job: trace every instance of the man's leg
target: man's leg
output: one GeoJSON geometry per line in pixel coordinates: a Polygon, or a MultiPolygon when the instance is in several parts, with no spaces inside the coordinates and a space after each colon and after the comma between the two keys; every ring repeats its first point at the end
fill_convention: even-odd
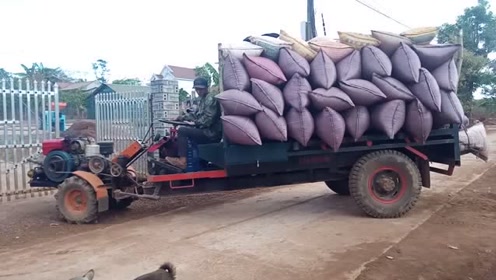
{"type": "Polygon", "coordinates": [[[177,140],[178,152],[178,158],[170,157],[166,157],[166,160],[173,165],[182,169],[186,169],[187,162],[186,158],[188,150],[188,138],[198,144],[210,142],[210,139],[205,135],[201,129],[194,128],[190,127],[180,127],[178,130],[177,140]]]}

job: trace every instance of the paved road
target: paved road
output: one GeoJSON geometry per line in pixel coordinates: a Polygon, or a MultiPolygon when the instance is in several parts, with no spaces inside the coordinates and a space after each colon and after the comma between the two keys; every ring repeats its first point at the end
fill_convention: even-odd
{"type": "MultiPolygon", "coordinates": [[[[424,189],[420,202],[410,214],[400,219],[382,220],[365,217],[350,198],[344,198],[333,194],[321,183],[282,187],[248,198],[201,209],[188,207],[173,211],[61,238],[22,248],[8,249],[0,253],[0,279],[68,279],[91,268],[95,269],[98,279],[130,279],[156,268],[161,262],[170,261],[178,267],[178,279],[323,279],[352,279],[358,275],[365,265],[375,259],[424,222],[457,192],[480,176],[494,164],[480,161],[471,156],[463,156],[463,167],[458,169],[452,177],[433,175],[433,189],[424,189]]],[[[496,145],[496,138],[494,134],[490,136],[493,152],[496,145]]]]}

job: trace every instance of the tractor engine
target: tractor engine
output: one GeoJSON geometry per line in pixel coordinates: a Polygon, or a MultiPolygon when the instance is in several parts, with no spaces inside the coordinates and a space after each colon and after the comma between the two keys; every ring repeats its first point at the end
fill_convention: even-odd
{"type": "Polygon", "coordinates": [[[31,187],[39,187],[56,186],[72,175],[72,172],[79,170],[88,170],[88,159],[95,157],[109,157],[113,152],[113,142],[108,142],[96,143],[84,138],[62,138],[52,139],[42,142],[42,154],[44,157],[41,162],[38,162],[39,166],[35,168],[28,174],[32,179],[30,183],[31,187]]]}

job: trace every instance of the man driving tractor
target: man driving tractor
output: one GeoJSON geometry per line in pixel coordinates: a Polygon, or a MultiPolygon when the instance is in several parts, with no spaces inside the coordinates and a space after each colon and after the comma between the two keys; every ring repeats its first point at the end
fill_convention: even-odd
{"type": "Polygon", "coordinates": [[[213,93],[209,93],[208,82],[205,78],[199,77],[194,80],[193,87],[200,98],[198,106],[195,110],[179,116],[176,120],[186,122],[192,126],[180,126],[178,130],[177,139],[178,157],[166,157],[167,162],[183,170],[186,169],[187,163],[187,159],[186,159],[188,148],[188,139],[196,144],[202,144],[218,142],[221,140],[222,136],[221,113],[220,106],[213,93]]]}

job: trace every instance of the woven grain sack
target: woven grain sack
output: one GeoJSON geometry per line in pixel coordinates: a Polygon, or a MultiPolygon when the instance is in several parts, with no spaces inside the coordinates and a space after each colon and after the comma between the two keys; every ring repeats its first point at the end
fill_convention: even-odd
{"type": "Polygon", "coordinates": [[[393,100],[398,99],[408,101],[414,100],[416,98],[411,91],[402,83],[396,79],[391,77],[382,77],[376,74],[373,74],[372,83],[378,87],[386,96],[387,100],[393,100]]]}
{"type": "Polygon", "coordinates": [[[412,45],[412,41],[408,38],[400,35],[388,32],[372,30],[371,32],[372,36],[373,37],[380,41],[381,43],[379,47],[388,57],[392,56],[402,42],[408,45],[412,45]]]}
{"type": "Polygon", "coordinates": [[[288,136],[295,140],[303,146],[307,146],[314,132],[315,127],[313,118],[310,112],[306,109],[299,111],[294,108],[290,108],[285,117],[288,129],[288,136]]]}
{"type": "Polygon", "coordinates": [[[363,47],[371,45],[374,46],[378,46],[380,45],[380,41],[371,36],[371,35],[353,32],[344,32],[338,31],[338,35],[341,43],[343,43],[351,46],[355,48],[356,49],[360,49],[363,47]]]}
{"type": "Polygon", "coordinates": [[[334,63],[329,56],[328,56],[322,51],[320,51],[310,65],[310,80],[314,87],[327,89],[331,88],[336,81],[337,77],[337,71],[334,63]]]}
{"type": "Polygon", "coordinates": [[[456,92],[458,84],[459,78],[458,71],[454,59],[451,59],[432,71],[432,74],[436,80],[440,88],[449,91],[454,91],[456,92]]]}
{"type": "Polygon", "coordinates": [[[394,139],[395,134],[402,128],[405,122],[406,114],[406,106],[404,100],[393,100],[374,106],[371,110],[371,124],[375,129],[384,133],[391,139],[394,139]]]}
{"type": "Polygon", "coordinates": [[[394,53],[391,58],[392,66],[392,76],[402,82],[407,83],[417,83],[419,80],[419,71],[421,67],[421,63],[418,56],[412,48],[406,44],[402,42],[399,47],[394,53]]]}
{"type": "Polygon", "coordinates": [[[430,110],[426,107],[417,99],[408,104],[406,110],[406,118],[404,126],[405,131],[417,142],[421,143],[425,143],[432,129],[433,125],[433,116],[430,110]]]}
{"type": "Polygon", "coordinates": [[[356,50],[336,64],[337,76],[337,81],[344,81],[352,79],[357,79],[361,78],[361,58],[360,51],[356,50]]]}
{"type": "Polygon", "coordinates": [[[284,101],[282,91],[277,87],[269,83],[259,79],[251,78],[252,88],[252,94],[259,103],[280,115],[283,116],[284,110],[284,101]]]}
{"type": "Polygon", "coordinates": [[[234,144],[245,145],[261,145],[262,143],[261,138],[256,125],[253,120],[247,117],[241,116],[221,116],[222,122],[224,135],[230,143],[234,144]]]}
{"type": "Polygon", "coordinates": [[[295,51],[305,58],[307,61],[311,61],[315,57],[316,53],[308,44],[308,43],[302,40],[292,36],[284,30],[280,30],[280,35],[279,39],[293,44],[292,46],[294,51],[295,51]]]}
{"type": "Polygon", "coordinates": [[[461,50],[461,44],[442,44],[444,45],[439,45],[413,46],[414,51],[416,52],[420,60],[423,67],[429,70],[434,70],[434,69],[451,60],[457,52],[461,50]]]}
{"type": "Polygon", "coordinates": [[[320,88],[312,90],[308,95],[310,99],[312,105],[316,110],[320,111],[327,107],[339,112],[350,109],[355,106],[349,96],[340,89],[336,87],[333,87],[329,89],[320,88]]]}
{"type": "Polygon", "coordinates": [[[418,44],[428,44],[436,37],[438,32],[438,28],[436,27],[421,27],[417,28],[414,28],[403,32],[399,35],[409,38],[413,43],[418,44]]]}
{"type": "Polygon", "coordinates": [[[307,79],[296,73],[288,82],[285,86],[283,90],[283,96],[286,104],[294,108],[299,111],[301,111],[306,108],[309,104],[309,100],[308,93],[312,90],[310,85],[307,79]]]}
{"type": "Polygon", "coordinates": [[[223,59],[223,69],[222,73],[224,90],[236,89],[243,91],[248,91],[250,87],[250,78],[248,73],[240,60],[229,54],[226,54],[223,59]]]}
{"type": "Polygon", "coordinates": [[[436,80],[428,70],[424,68],[421,68],[419,82],[414,84],[409,85],[409,88],[414,95],[430,110],[434,112],[440,112],[442,103],[440,89],[438,84],[436,80]]]}
{"type": "Polygon", "coordinates": [[[286,79],[290,79],[294,74],[298,74],[304,77],[310,76],[310,65],[308,61],[302,56],[296,52],[287,48],[283,48],[280,52],[278,62],[278,64],[282,71],[286,75],[286,79]]]}
{"type": "Polygon", "coordinates": [[[464,118],[464,112],[463,107],[457,95],[452,91],[449,92],[441,90],[441,112],[433,112],[434,122],[434,126],[438,127],[449,124],[463,124],[464,118]]]}
{"type": "Polygon", "coordinates": [[[280,39],[267,36],[251,36],[249,38],[250,42],[263,48],[262,56],[270,59],[274,61],[278,60],[281,48],[287,48],[292,49],[292,43],[287,42],[280,39]]]}
{"type": "Polygon", "coordinates": [[[375,73],[381,76],[390,76],[392,72],[392,64],[389,58],[383,51],[378,48],[374,46],[366,46],[361,49],[361,62],[362,78],[369,80],[373,79],[371,75],[375,73]]]}
{"type": "Polygon", "coordinates": [[[370,125],[370,116],[369,111],[366,107],[362,106],[357,106],[348,110],[343,113],[343,117],[345,121],[346,126],[346,130],[351,136],[355,142],[366,132],[370,125]]]}
{"type": "Polygon", "coordinates": [[[287,141],[287,126],[285,118],[276,114],[276,113],[266,107],[263,107],[262,111],[261,111],[255,115],[255,122],[259,131],[261,138],[270,140],[281,141],[287,141]]]}
{"type": "Polygon", "coordinates": [[[236,58],[241,59],[242,59],[244,54],[248,55],[249,56],[259,56],[263,53],[263,48],[254,44],[244,41],[240,41],[242,42],[233,43],[221,44],[221,47],[220,47],[222,55],[224,56],[229,54],[236,58]]]}
{"type": "Polygon", "coordinates": [[[462,128],[468,128],[468,127],[470,123],[470,122],[469,118],[465,115],[464,114],[463,119],[462,128]]]}
{"type": "Polygon", "coordinates": [[[333,149],[334,153],[338,150],[342,143],[344,136],[346,128],[344,119],[339,113],[334,110],[330,108],[326,108],[315,117],[315,131],[318,137],[326,144],[333,149]]]}
{"type": "Polygon", "coordinates": [[[387,97],[380,90],[379,88],[372,83],[368,81],[360,79],[354,79],[346,81],[340,82],[340,87],[350,98],[356,106],[369,106],[381,101],[383,101],[387,97]]]}
{"type": "Polygon", "coordinates": [[[278,65],[273,61],[267,58],[261,57],[256,57],[244,55],[242,61],[250,77],[263,80],[267,82],[276,85],[284,84],[287,80],[284,74],[278,65]]]}
{"type": "Polygon", "coordinates": [[[479,122],[469,128],[465,131],[459,131],[459,146],[461,152],[469,152],[473,154],[477,157],[487,162],[489,158],[489,142],[487,136],[486,130],[482,122],[479,122]]]}
{"type": "Polygon", "coordinates": [[[316,37],[307,42],[311,48],[317,52],[322,50],[326,54],[332,59],[334,63],[337,63],[347,56],[351,54],[354,50],[354,48],[350,46],[326,37],[316,37]]]}
{"type": "Polygon", "coordinates": [[[227,90],[215,96],[219,101],[223,110],[224,115],[229,115],[250,116],[255,114],[262,110],[262,108],[258,101],[249,93],[245,91],[233,90],[227,90]]]}

